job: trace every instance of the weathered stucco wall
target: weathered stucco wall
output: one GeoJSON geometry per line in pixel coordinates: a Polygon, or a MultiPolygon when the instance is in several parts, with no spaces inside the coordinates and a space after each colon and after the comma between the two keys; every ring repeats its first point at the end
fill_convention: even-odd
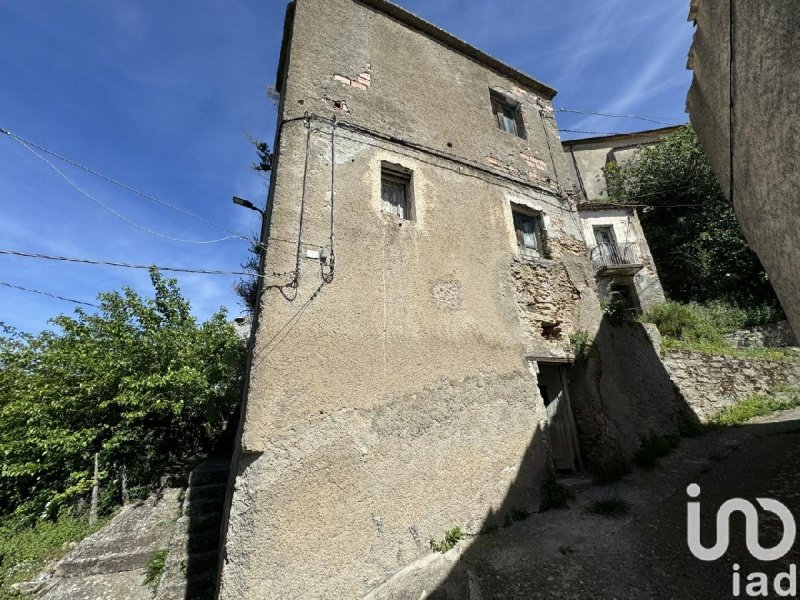
{"type": "Polygon", "coordinates": [[[220,598],[358,598],[409,562],[429,552],[428,541],[456,525],[476,530],[491,516],[537,505],[539,481],[547,461],[547,445],[540,438],[547,415],[526,355],[566,355],[571,331],[597,328],[599,310],[577,216],[559,189],[568,181],[563,157],[550,155],[549,146],[558,142],[547,101],[536,87],[528,88],[354,0],[298,0],[284,71],[282,108],[260,314],[255,336],[236,478],[231,499],[220,598]],[[520,259],[511,214],[512,203],[542,211],[553,256],[546,264],[561,274],[545,293],[527,286],[544,262],[520,259]],[[386,161],[412,171],[413,220],[382,213],[381,165],[386,161]],[[495,128],[489,101],[490,85],[520,97],[528,138],[523,140],[495,128]],[[537,316],[548,316],[548,297],[567,298],[558,332],[545,340],[537,316]],[[311,251],[330,250],[334,223],[335,273],[311,251]],[[493,166],[490,156],[520,167],[493,166]]]}
{"type": "Polygon", "coordinates": [[[695,74],[687,101],[692,124],[709,156],[724,192],[733,200],[736,213],[748,242],[759,257],[795,331],[800,330],[800,246],[797,242],[800,229],[800,212],[797,205],[800,194],[800,120],[798,116],[800,81],[800,13],[796,2],[789,0],[772,0],[768,2],[736,0],[731,11],[731,0],[694,0],[690,17],[697,25],[689,63],[695,74]],[[731,160],[733,164],[733,194],[730,188],[731,160]],[[733,62],[731,58],[731,21],[733,25],[733,62]],[[733,150],[730,144],[731,128],[733,132],[733,150]]]}
{"type": "Polygon", "coordinates": [[[787,385],[796,386],[800,381],[800,363],[748,359],[686,351],[669,350],[665,354],[664,363],[676,385],[686,401],[701,421],[706,421],[726,407],[753,395],[766,393],[780,386],[787,385]]]}

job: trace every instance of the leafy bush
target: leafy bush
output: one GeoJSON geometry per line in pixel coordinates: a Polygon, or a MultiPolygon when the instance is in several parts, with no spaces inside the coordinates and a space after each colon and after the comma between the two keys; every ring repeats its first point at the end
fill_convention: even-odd
{"type": "Polygon", "coordinates": [[[649,307],[641,317],[642,321],[655,324],[662,336],[676,340],[695,342],[708,342],[716,344],[724,343],[722,335],[713,322],[694,305],[671,302],[667,302],[649,307]]]}
{"type": "Polygon", "coordinates": [[[548,474],[541,484],[541,494],[540,511],[546,511],[551,509],[566,508],[568,505],[568,501],[574,499],[574,492],[562,483],[552,474],[548,474]]]}
{"type": "Polygon", "coordinates": [[[192,460],[209,449],[240,398],[245,349],[222,309],[201,325],[191,316],[189,302],[182,297],[176,282],[153,270],[151,276],[155,297],[144,299],[131,289],[99,294],[100,308],[95,315],[76,308],[74,317],[62,315],[51,321],[60,331],[46,331],[34,337],[7,330],[0,337],[0,455],[4,458],[0,474],[0,515],[15,512],[33,517],[43,513],[52,517],[61,507],[86,497],[91,486],[94,454],[99,452],[103,496],[110,505],[119,499],[118,476],[124,464],[130,488],[145,491],[156,485],[161,474],[186,468],[192,460]]]}
{"type": "Polygon", "coordinates": [[[592,343],[589,332],[583,329],[577,331],[569,336],[569,341],[572,353],[576,361],[581,361],[587,358],[592,348],[592,343]]]}
{"type": "Polygon", "coordinates": [[[604,516],[615,518],[621,517],[628,513],[630,508],[628,502],[621,498],[616,496],[612,496],[604,499],[596,499],[591,502],[587,508],[588,512],[604,516]]]}
{"type": "Polygon", "coordinates": [[[454,547],[459,541],[465,537],[464,532],[457,526],[456,526],[445,533],[445,536],[442,542],[437,542],[433,539],[430,540],[430,547],[436,552],[445,553],[454,547]]]}

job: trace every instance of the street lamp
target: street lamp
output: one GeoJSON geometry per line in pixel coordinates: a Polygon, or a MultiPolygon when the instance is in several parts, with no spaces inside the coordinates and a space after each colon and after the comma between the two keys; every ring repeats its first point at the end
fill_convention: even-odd
{"type": "Polygon", "coordinates": [[[232,200],[234,204],[259,212],[263,218],[265,214],[264,211],[256,206],[250,201],[237,196],[233,196],[232,200]]]}

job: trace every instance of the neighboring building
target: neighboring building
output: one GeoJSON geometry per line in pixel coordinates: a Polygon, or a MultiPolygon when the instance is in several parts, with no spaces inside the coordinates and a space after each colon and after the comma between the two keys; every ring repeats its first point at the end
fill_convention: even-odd
{"type": "Polygon", "coordinates": [[[583,203],[578,206],[579,213],[590,258],[595,270],[600,297],[612,302],[618,302],[635,312],[639,312],[653,305],[665,302],[665,298],[658,274],[635,208],[616,204],[583,203]]]}
{"type": "Polygon", "coordinates": [[[550,104],[556,91],[383,0],[299,0],[289,5],[277,87],[281,93],[270,208],[265,233],[265,272],[290,274],[265,278],[256,328],[235,484],[230,509],[220,590],[221,598],[310,597],[357,598],[400,568],[430,551],[427,540],[440,537],[456,523],[477,530],[507,501],[513,483],[519,509],[536,509],[541,477],[548,464],[565,471],[578,469],[581,459],[565,384],[572,332],[597,330],[602,315],[571,190],[571,180],[550,104]]]}
{"type": "Polygon", "coordinates": [[[687,100],[692,125],[707,152],[724,192],[733,202],[736,213],[749,244],[759,257],[794,330],[800,332],[800,209],[800,127],[798,93],[800,86],[800,14],[797,2],[790,0],[751,1],[741,0],[692,0],[689,18],[697,24],[688,66],[695,74],[687,100]]]}
{"type": "Polygon", "coordinates": [[[602,169],[611,162],[622,165],[634,157],[640,148],[652,145],[678,130],[677,126],[638,132],[566,141],[562,143],[577,194],[582,200],[578,207],[585,241],[595,270],[600,297],[608,301],[619,302],[637,312],[651,305],[664,302],[665,298],[658,274],[635,208],[609,202],[606,190],[606,180],[602,169]]]}
{"type": "Polygon", "coordinates": [[[624,134],[618,134],[572,140],[562,142],[562,147],[567,156],[571,176],[577,191],[584,202],[608,202],[606,179],[602,170],[608,164],[612,162],[623,165],[634,156],[641,147],[654,145],[665,137],[677,131],[681,126],[667,127],[624,134]]]}

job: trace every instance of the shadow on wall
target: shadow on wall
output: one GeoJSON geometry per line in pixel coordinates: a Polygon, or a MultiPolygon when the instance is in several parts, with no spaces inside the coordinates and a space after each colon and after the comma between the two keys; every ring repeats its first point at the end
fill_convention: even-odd
{"type": "MultiPolygon", "coordinates": [[[[572,366],[570,392],[585,463],[590,467],[621,456],[627,461],[639,449],[643,437],[653,432],[662,435],[674,435],[699,422],[673,384],[652,343],[645,326],[631,322],[616,322],[605,316],[592,346],[587,356],[572,366]]],[[[441,563],[443,572],[435,589],[424,596],[430,600],[473,598],[479,589],[492,585],[486,578],[491,570],[484,557],[503,552],[502,538],[480,535],[475,539],[454,564],[441,563]],[[481,586],[470,566],[481,565],[481,586]]],[[[549,453],[550,442],[547,429],[536,428],[517,476],[500,508],[487,514],[483,531],[510,525],[515,519],[524,518],[526,512],[538,508],[539,498],[530,497],[531,487],[538,489],[545,474],[541,460],[531,460],[543,452],[549,453]]],[[[530,539],[531,546],[556,542],[553,540],[530,539]]],[[[405,598],[411,595],[394,596],[376,594],[375,599],[405,598]]],[[[431,581],[430,573],[418,581],[431,581]]],[[[526,569],[536,569],[537,565],[526,565],[526,569]]],[[[546,464],[553,464],[548,455],[546,464]]],[[[413,591],[419,596],[423,589],[413,591]]]]}
{"type": "Polygon", "coordinates": [[[589,468],[601,468],[605,463],[619,459],[629,460],[640,447],[642,438],[652,433],[667,436],[698,430],[699,420],[672,380],[653,344],[647,328],[655,326],[625,321],[619,322],[605,315],[586,359],[576,362],[572,369],[571,392],[575,417],[585,461],[589,468]]]}

